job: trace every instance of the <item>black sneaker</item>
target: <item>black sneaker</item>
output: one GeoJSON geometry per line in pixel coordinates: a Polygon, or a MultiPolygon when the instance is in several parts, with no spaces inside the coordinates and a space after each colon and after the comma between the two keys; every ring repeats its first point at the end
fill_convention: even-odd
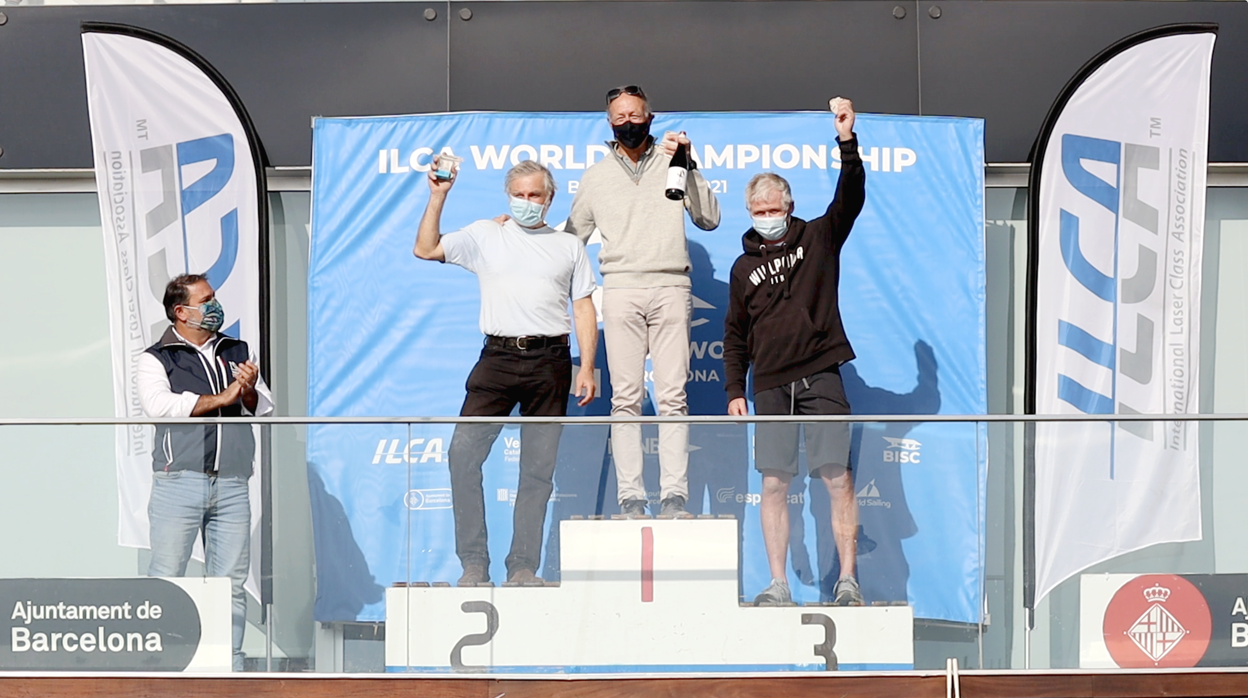
{"type": "Polygon", "coordinates": [[[641,518],[646,516],[646,500],[640,499],[630,499],[620,503],[621,511],[621,515],[626,518],[641,518]]]}
{"type": "Polygon", "coordinates": [[[695,517],[685,510],[685,498],[677,495],[673,495],[662,500],[661,503],[660,518],[667,518],[688,519],[695,517]]]}
{"type": "Polygon", "coordinates": [[[462,587],[470,587],[489,582],[489,575],[485,566],[481,564],[476,564],[470,563],[463,566],[463,574],[457,582],[457,586],[462,587]]]}

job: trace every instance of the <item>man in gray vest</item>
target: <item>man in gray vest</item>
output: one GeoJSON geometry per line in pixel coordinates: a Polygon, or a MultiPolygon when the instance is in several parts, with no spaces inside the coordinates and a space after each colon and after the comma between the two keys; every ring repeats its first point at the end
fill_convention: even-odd
{"type": "MultiPolygon", "coordinates": [[[[544,220],[557,186],[547,168],[533,161],[522,161],[506,174],[504,187],[509,199],[509,220],[480,220],[443,237],[439,228],[442,209],[456,178],[438,179],[437,159],[429,177],[430,197],[419,227],[414,253],[419,258],[458,265],[478,275],[481,294],[480,329],[486,337],[479,360],[469,376],[461,416],[507,417],[518,403],[523,416],[565,417],[573,375],[569,339],[572,322],[566,307],[571,298],[581,362],[574,381],[581,406],[595,397],[594,362],[597,340],[597,319],[591,295],[596,286],[583,244],[574,237],[551,229],[544,220]]],[[[551,495],[561,423],[522,426],[519,483],[515,502],[512,546],[506,561],[508,585],[540,584],[539,569],[546,510],[551,495]]],[[[481,468],[502,426],[497,424],[463,424],[456,426],[449,454],[457,554],[464,570],[458,585],[471,586],[490,581],[481,468]]]]}
{"type": "MultiPolygon", "coordinates": [[[[158,425],[153,453],[153,479],[149,510],[151,557],[149,576],[184,576],[197,537],[203,536],[206,576],[230,577],[232,587],[234,671],[243,671],[242,643],[246,619],[245,585],[250,561],[251,516],[248,483],[253,471],[255,444],[252,425],[211,425],[158,425]]],[[[246,343],[220,333],[225,313],[205,275],[183,274],[168,282],[162,302],[171,325],[160,340],[137,358],[137,387],[142,409],[149,418],[267,416],[273,412],[272,398],[246,343]]]]}

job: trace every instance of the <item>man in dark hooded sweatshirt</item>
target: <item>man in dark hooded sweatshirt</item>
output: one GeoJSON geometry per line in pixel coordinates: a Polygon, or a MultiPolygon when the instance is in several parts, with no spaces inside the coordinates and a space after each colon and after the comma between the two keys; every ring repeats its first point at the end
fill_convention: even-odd
{"type": "MultiPolygon", "coordinates": [[[[743,237],[744,254],[736,260],[731,273],[729,310],[725,320],[724,360],[730,416],[748,415],[745,393],[747,370],[752,362],[755,410],[758,415],[850,414],[838,367],[855,356],[844,331],[837,302],[841,250],[865,201],[865,175],[853,129],[855,117],[851,101],[839,97],[831,100],[842,164],[835,197],[823,215],[809,222],[795,217],[790,187],[783,178],[770,172],[754,176],[744,192],[754,226],[743,237]]],[[[759,605],[791,602],[786,572],[789,527],[787,499],[790,481],[797,473],[798,423],[770,423],[757,425],[755,462],[763,477],[760,515],[772,582],[754,601],[759,605]]],[[[847,423],[803,424],[809,473],[820,474],[832,501],[832,526],[842,573],[834,589],[836,604],[861,605],[864,601],[855,578],[858,508],[849,459],[850,428],[847,423]]]]}

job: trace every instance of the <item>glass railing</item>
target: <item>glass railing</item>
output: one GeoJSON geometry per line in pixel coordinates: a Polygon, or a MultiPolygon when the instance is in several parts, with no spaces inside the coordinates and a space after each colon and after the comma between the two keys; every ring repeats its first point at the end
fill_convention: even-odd
{"type": "Polygon", "coordinates": [[[646,418],[491,419],[279,418],[260,420],[0,420],[0,457],[7,485],[0,492],[0,603],[7,615],[0,669],[33,671],[291,671],[438,674],[654,674],[933,670],[955,657],[964,669],[1231,666],[1247,646],[1248,551],[1240,543],[1241,451],[1248,415],[1209,415],[1157,421],[1146,418],[925,416],[646,418]],[[1106,561],[1091,553],[1097,547],[1126,553],[1106,561]],[[201,526],[209,532],[207,562],[197,541],[201,526]]]}

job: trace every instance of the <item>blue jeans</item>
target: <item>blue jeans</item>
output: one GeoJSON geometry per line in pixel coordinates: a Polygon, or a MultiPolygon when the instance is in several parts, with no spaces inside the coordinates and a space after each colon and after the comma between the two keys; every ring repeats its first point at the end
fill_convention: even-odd
{"type": "Polygon", "coordinates": [[[184,577],[196,537],[203,531],[205,554],[205,576],[230,577],[232,590],[233,652],[233,671],[243,671],[242,643],[246,619],[246,599],[243,585],[249,572],[250,510],[247,479],[240,477],[220,477],[193,471],[153,472],[153,486],[148,510],[150,526],[151,558],[148,575],[155,577],[184,577]]]}

